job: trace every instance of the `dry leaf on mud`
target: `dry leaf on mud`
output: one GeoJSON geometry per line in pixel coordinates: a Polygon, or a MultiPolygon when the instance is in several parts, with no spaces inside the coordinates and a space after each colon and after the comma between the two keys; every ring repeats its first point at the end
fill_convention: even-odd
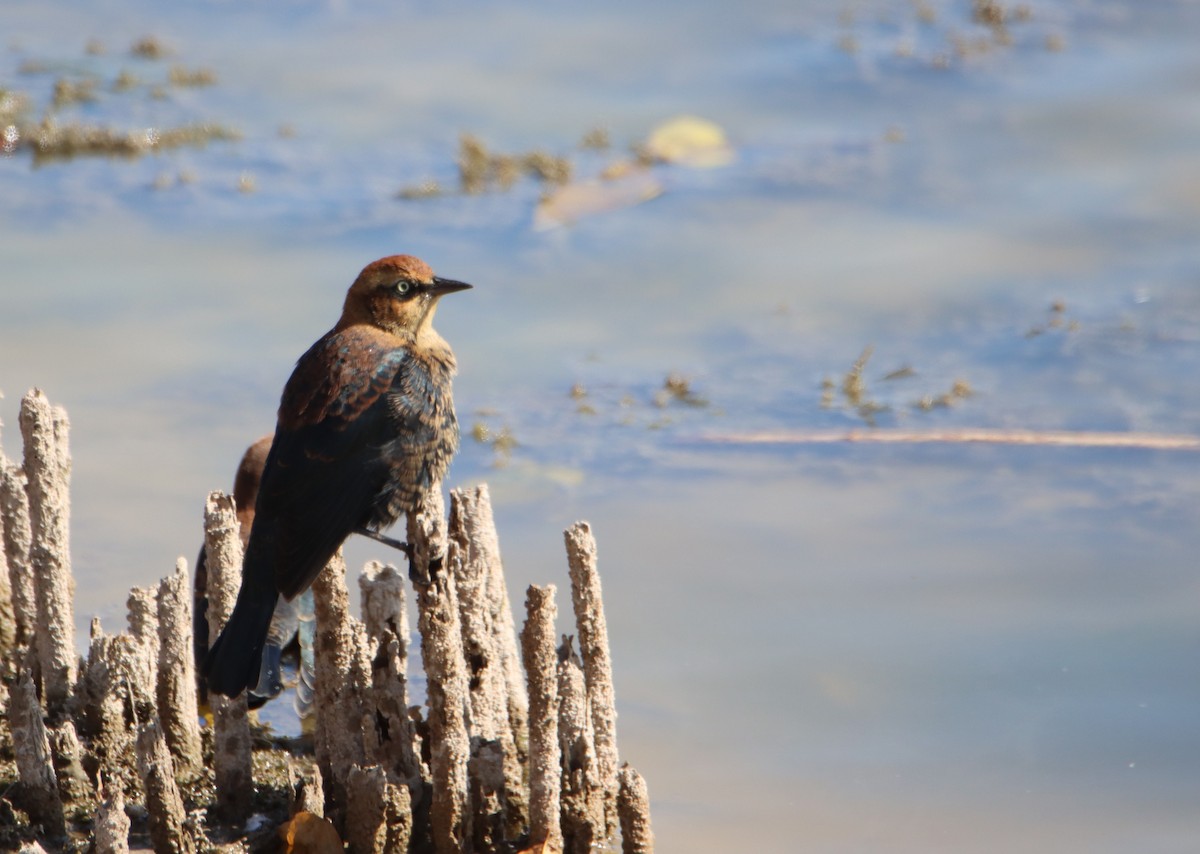
{"type": "Polygon", "coordinates": [[[277,832],[284,842],[286,854],[343,854],[344,845],[336,830],[329,821],[310,812],[303,811],[297,813],[290,821],[280,826],[277,832]]]}
{"type": "Polygon", "coordinates": [[[561,849],[551,846],[548,840],[538,843],[536,843],[530,847],[517,853],[519,854],[561,854],[561,849]]]}

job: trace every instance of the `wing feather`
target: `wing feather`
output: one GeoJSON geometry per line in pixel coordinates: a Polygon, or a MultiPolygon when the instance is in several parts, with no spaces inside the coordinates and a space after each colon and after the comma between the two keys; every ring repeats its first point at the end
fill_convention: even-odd
{"type": "Polygon", "coordinates": [[[388,483],[389,467],[383,448],[397,439],[397,426],[389,410],[389,388],[407,383],[403,376],[412,368],[412,356],[404,347],[391,345],[373,330],[353,329],[329,333],[302,356],[284,391],[275,438],[264,471],[257,504],[255,524],[247,554],[247,568],[267,565],[276,589],[290,599],[309,586],[351,531],[369,521],[375,500],[388,483]]]}

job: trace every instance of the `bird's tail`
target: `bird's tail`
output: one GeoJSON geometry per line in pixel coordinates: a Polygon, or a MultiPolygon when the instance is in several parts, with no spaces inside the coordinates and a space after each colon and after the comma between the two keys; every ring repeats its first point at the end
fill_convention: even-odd
{"type": "Polygon", "coordinates": [[[234,698],[248,687],[256,685],[259,679],[263,648],[278,596],[276,591],[255,585],[245,578],[233,611],[220,634],[211,647],[205,661],[203,670],[210,692],[234,698]]]}
{"type": "Polygon", "coordinates": [[[284,690],[282,667],[283,653],[296,636],[300,618],[301,596],[291,601],[281,596],[276,602],[265,640],[259,676],[256,684],[250,687],[250,697],[252,701],[257,698],[264,702],[279,695],[284,690]]]}

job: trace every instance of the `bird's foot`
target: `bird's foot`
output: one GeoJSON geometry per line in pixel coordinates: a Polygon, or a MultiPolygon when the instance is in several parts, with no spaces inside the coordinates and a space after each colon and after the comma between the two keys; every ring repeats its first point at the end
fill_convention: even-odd
{"type": "Polygon", "coordinates": [[[411,561],[412,555],[412,546],[405,542],[399,541],[375,531],[370,530],[364,527],[358,527],[352,532],[375,540],[383,544],[403,552],[411,561]]]}
{"type": "Polygon", "coordinates": [[[443,569],[444,565],[444,555],[433,555],[426,564],[420,564],[414,559],[414,555],[409,551],[409,578],[413,583],[422,587],[428,587],[443,569]]]}

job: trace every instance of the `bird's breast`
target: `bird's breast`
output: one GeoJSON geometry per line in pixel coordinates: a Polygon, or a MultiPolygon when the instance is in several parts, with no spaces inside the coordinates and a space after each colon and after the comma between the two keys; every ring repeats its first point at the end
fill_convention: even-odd
{"type": "Polygon", "coordinates": [[[381,449],[381,457],[387,470],[386,483],[376,504],[376,524],[384,528],[415,507],[429,488],[443,479],[459,443],[459,430],[453,403],[450,371],[437,363],[417,363],[402,375],[387,397],[392,437],[381,449]]]}

